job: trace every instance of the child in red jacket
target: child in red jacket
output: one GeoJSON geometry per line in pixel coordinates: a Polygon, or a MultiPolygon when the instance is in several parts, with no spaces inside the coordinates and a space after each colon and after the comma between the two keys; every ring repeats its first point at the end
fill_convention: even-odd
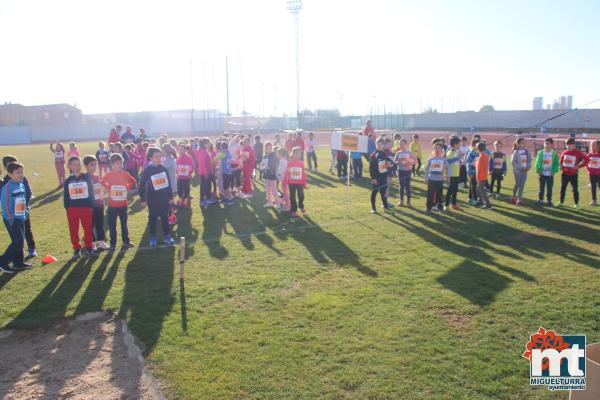
{"type": "Polygon", "coordinates": [[[589,204],[592,206],[597,206],[597,189],[600,184],[600,140],[596,140],[591,143],[591,151],[588,155],[588,160],[587,168],[590,180],[591,191],[592,195],[592,202],[589,204]]]}
{"type": "Polygon", "coordinates": [[[303,214],[307,214],[304,205],[304,189],[306,188],[307,182],[306,174],[304,166],[304,161],[301,159],[302,151],[300,147],[294,147],[292,151],[292,158],[288,163],[286,171],[286,174],[289,190],[291,205],[291,218],[297,218],[297,214],[298,206],[303,214]]]}
{"type": "Polygon", "coordinates": [[[578,173],[579,168],[585,167],[587,165],[588,159],[586,155],[576,148],[575,139],[571,138],[566,141],[567,150],[563,151],[560,157],[560,164],[562,171],[562,177],[560,195],[560,203],[557,207],[562,207],[564,204],[566,190],[569,183],[572,184],[575,204],[574,208],[579,208],[578,173]]]}

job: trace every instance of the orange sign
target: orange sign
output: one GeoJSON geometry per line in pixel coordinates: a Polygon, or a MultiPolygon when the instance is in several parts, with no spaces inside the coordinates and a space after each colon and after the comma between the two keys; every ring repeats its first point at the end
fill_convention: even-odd
{"type": "Polygon", "coordinates": [[[359,140],[358,136],[354,135],[341,134],[341,146],[343,150],[350,151],[358,151],[359,149],[359,140]]]}

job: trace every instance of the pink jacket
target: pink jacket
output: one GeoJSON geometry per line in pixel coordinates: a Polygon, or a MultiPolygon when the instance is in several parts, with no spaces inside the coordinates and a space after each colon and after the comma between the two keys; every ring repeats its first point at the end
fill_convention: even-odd
{"type": "Polygon", "coordinates": [[[206,148],[200,147],[195,154],[196,162],[197,160],[198,175],[203,176],[207,176],[213,174],[212,162],[210,154],[206,148]]]}
{"type": "Polygon", "coordinates": [[[178,180],[189,180],[192,176],[194,169],[194,162],[192,158],[187,154],[183,154],[178,157],[176,161],[176,165],[177,177],[178,180]]]}
{"type": "Polygon", "coordinates": [[[288,163],[286,171],[286,175],[288,184],[298,184],[306,186],[307,182],[306,174],[304,166],[304,161],[292,159],[288,163]]]}

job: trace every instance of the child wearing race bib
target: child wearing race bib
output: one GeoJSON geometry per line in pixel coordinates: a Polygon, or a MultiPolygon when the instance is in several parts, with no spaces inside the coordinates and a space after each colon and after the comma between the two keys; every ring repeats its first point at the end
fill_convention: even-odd
{"type": "Polygon", "coordinates": [[[522,198],[528,172],[531,167],[531,159],[529,151],[525,147],[525,143],[523,138],[518,138],[513,144],[513,150],[511,159],[511,163],[515,179],[515,184],[513,190],[512,204],[522,205],[522,198]]]}
{"type": "Polygon", "coordinates": [[[123,169],[123,159],[120,153],[115,153],[110,157],[111,171],[105,175],[101,182],[102,186],[108,191],[108,220],[110,239],[110,251],[115,251],[117,240],[117,231],[116,227],[118,218],[121,226],[122,242],[122,248],[127,249],[135,246],[130,240],[128,230],[128,216],[127,212],[129,191],[136,185],[136,179],[123,169]]]}
{"type": "Polygon", "coordinates": [[[286,171],[286,176],[288,184],[291,206],[291,217],[296,219],[298,207],[303,214],[307,214],[304,205],[304,190],[307,185],[306,173],[304,167],[304,162],[301,158],[302,154],[302,149],[299,147],[294,147],[292,151],[292,160],[289,161],[286,171]]]}
{"type": "Polygon", "coordinates": [[[397,166],[399,179],[400,194],[399,192],[400,199],[397,205],[400,206],[404,206],[404,197],[406,194],[407,206],[411,208],[411,186],[410,188],[411,181],[412,169],[417,160],[416,156],[408,149],[408,145],[406,139],[400,139],[398,143],[398,147],[394,157],[394,162],[397,166]]]}
{"type": "Polygon", "coordinates": [[[156,221],[160,218],[162,227],[164,243],[168,245],[174,245],[176,241],[171,237],[168,216],[170,207],[173,203],[173,193],[170,186],[170,181],[167,170],[161,163],[162,151],[157,148],[149,148],[147,156],[150,162],[144,171],[140,179],[140,189],[139,191],[142,208],[148,206],[149,215],[148,228],[150,239],[150,246],[153,247],[157,245],[156,230],[156,221]]]}
{"type": "Polygon", "coordinates": [[[59,188],[63,187],[65,179],[65,161],[66,157],[64,145],[57,140],[53,143],[50,143],[50,149],[53,154],[54,152],[54,157],[55,167],[57,175],[59,182],[59,188]]]}
{"type": "Polygon", "coordinates": [[[486,144],[483,142],[479,142],[477,145],[477,149],[480,153],[477,161],[476,166],[477,186],[478,194],[483,204],[480,208],[487,209],[492,208],[487,194],[487,181],[490,163],[490,158],[486,151],[486,144]]]}
{"type": "Polygon", "coordinates": [[[566,142],[567,149],[560,155],[560,164],[562,172],[561,179],[560,202],[557,206],[563,207],[567,188],[570,183],[572,185],[575,205],[573,207],[579,208],[578,174],[578,169],[586,166],[588,162],[588,157],[582,152],[576,148],[576,142],[574,138],[570,138],[566,142]]]}
{"type": "Polygon", "coordinates": [[[417,160],[417,163],[413,165],[412,170],[413,176],[420,176],[420,170],[422,163],[422,149],[420,143],[418,142],[419,138],[419,136],[415,134],[413,137],[413,141],[410,144],[410,150],[415,156],[417,160]]]}
{"type": "Polygon", "coordinates": [[[464,158],[460,150],[461,139],[457,136],[451,136],[449,142],[450,146],[446,152],[446,156],[449,166],[449,174],[450,178],[445,200],[445,207],[447,210],[452,201],[452,210],[460,210],[457,204],[457,197],[459,184],[461,180],[460,173],[461,162],[464,158]]]}
{"type": "Polygon", "coordinates": [[[288,182],[286,173],[289,160],[289,154],[286,148],[280,147],[277,151],[277,155],[279,163],[278,165],[277,174],[278,183],[282,184],[281,185],[282,196],[283,204],[282,211],[290,211],[290,202],[288,182]]]}
{"type": "Polygon", "coordinates": [[[465,161],[467,176],[469,184],[469,204],[474,205],[478,204],[477,182],[476,175],[476,163],[479,156],[479,153],[476,148],[481,139],[473,138],[471,142],[471,148],[467,152],[465,157],[465,161]]]}
{"type": "Polygon", "coordinates": [[[182,207],[190,207],[190,182],[194,168],[194,163],[193,159],[189,154],[189,145],[181,143],[178,147],[179,156],[176,161],[177,185],[177,193],[179,197],[178,205],[182,207]]]}
{"type": "Polygon", "coordinates": [[[278,208],[280,205],[280,201],[277,189],[277,171],[279,162],[277,156],[273,150],[273,146],[270,142],[266,142],[264,146],[264,157],[260,166],[261,173],[264,178],[267,202],[263,207],[269,207],[274,206],[278,208]]]}
{"type": "Polygon", "coordinates": [[[172,192],[175,194],[177,193],[177,162],[176,164],[177,154],[175,149],[170,143],[165,143],[162,147],[162,165],[167,169],[169,177],[172,192]]]}
{"type": "Polygon", "coordinates": [[[71,142],[69,143],[69,147],[68,158],[70,159],[74,157],[79,158],[80,158],[80,152],[75,142],[71,142]]]}
{"type": "MultiPolygon", "coordinates": [[[[24,221],[24,225],[25,239],[27,243],[28,249],[28,257],[31,258],[37,256],[36,245],[32,230],[31,223],[31,215],[29,214],[27,219],[24,221]]],[[[26,204],[29,208],[29,203],[32,197],[32,190],[27,177],[23,176],[22,182],[25,188],[26,197],[26,204]]],[[[2,158],[2,164],[6,170],[8,165],[14,162],[19,162],[14,156],[8,155],[2,158]]],[[[10,177],[8,173],[0,183],[0,188],[10,181],[10,177]]]]}
{"type": "Polygon", "coordinates": [[[383,208],[387,210],[394,207],[388,202],[388,170],[393,166],[393,160],[389,157],[384,149],[385,141],[383,138],[378,138],[376,142],[376,151],[370,154],[369,159],[369,171],[371,179],[372,189],[370,198],[371,204],[371,213],[376,213],[376,208],[375,204],[377,195],[378,192],[381,197],[383,208]]]}
{"type": "Polygon", "coordinates": [[[546,138],[544,144],[544,149],[537,152],[535,168],[539,178],[539,199],[537,205],[539,206],[543,206],[544,194],[546,188],[547,207],[553,207],[552,198],[552,194],[554,182],[554,175],[559,171],[559,158],[557,153],[554,149],[552,138],[546,138]]]}
{"type": "Polygon", "coordinates": [[[205,206],[216,203],[216,199],[210,198],[210,177],[213,173],[213,169],[211,157],[208,149],[210,142],[208,138],[202,138],[200,142],[200,146],[194,155],[197,161],[198,171],[197,171],[200,178],[200,205],[205,206]]]}
{"type": "Polygon", "coordinates": [[[104,142],[100,141],[98,145],[99,147],[95,155],[96,161],[97,159],[99,177],[101,178],[108,171],[109,157],[109,152],[106,150],[104,142]]]}
{"type": "Polygon", "coordinates": [[[259,134],[254,137],[255,141],[254,146],[254,150],[256,158],[254,168],[259,170],[258,171],[260,179],[263,179],[262,170],[260,167],[260,165],[263,159],[264,151],[264,145],[262,141],[261,143],[261,138],[259,134]]]}
{"type": "Polygon", "coordinates": [[[306,145],[307,159],[308,163],[309,171],[313,171],[313,162],[315,172],[318,168],[316,152],[317,150],[317,143],[314,137],[314,133],[309,131],[309,137],[305,144],[306,145]]]}
{"type": "Polygon", "coordinates": [[[496,183],[496,193],[495,197],[500,198],[501,183],[507,171],[506,156],[502,151],[503,145],[501,141],[494,141],[494,152],[490,156],[490,163],[489,167],[491,178],[490,189],[490,193],[493,193],[494,183],[496,183]]]}
{"type": "Polygon", "coordinates": [[[253,190],[252,183],[252,175],[254,171],[254,167],[256,159],[254,148],[250,144],[250,139],[251,138],[247,137],[243,139],[241,150],[241,157],[243,177],[243,183],[240,198],[251,198],[253,190]]]}
{"type": "Polygon", "coordinates": [[[83,163],[88,175],[92,177],[94,196],[94,201],[92,219],[92,230],[94,245],[97,250],[106,250],[110,247],[105,243],[104,218],[104,190],[101,183],[101,178],[96,173],[98,164],[96,158],[93,156],[89,155],[84,157],[83,163]]]}
{"type": "Polygon", "coordinates": [[[10,243],[5,251],[0,257],[0,271],[9,274],[19,271],[31,268],[31,265],[24,262],[23,252],[25,231],[24,228],[24,221],[29,217],[29,208],[27,204],[25,185],[23,184],[24,172],[24,166],[17,162],[12,162],[6,168],[10,180],[4,184],[0,190],[0,200],[4,225],[9,233],[10,243]],[[13,267],[8,266],[12,261],[13,267]]]}
{"type": "Polygon", "coordinates": [[[84,241],[85,248],[83,254],[89,256],[93,256],[98,255],[92,246],[93,239],[92,228],[92,222],[94,199],[94,192],[92,179],[90,175],[82,172],[81,163],[79,157],[71,157],[68,161],[68,163],[71,174],[65,181],[64,188],[64,206],[66,210],[69,227],[70,238],[74,251],[72,259],[78,259],[82,254],[79,233],[79,226],[81,225],[83,229],[84,241]]]}
{"type": "Polygon", "coordinates": [[[588,155],[588,161],[587,168],[589,176],[590,181],[591,191],[592,200],[590,204],[592,206],[597,206],[597,189],[600,184],[600,140],[596,140],[591,142],[591,151],[588,155]]]}
{"type": "Polygon", "coordinates": [[[431,212],[434,206],[437,206],[437,211],[443,211],[443,186],[444,180],[448,180],[449,165],[444,155],[443,145],[440,143],[435,143],[432,156],[428,159],[425,170],[425,181],[427,185],[428,191],[426,207],[426,212],[431,212]]]}

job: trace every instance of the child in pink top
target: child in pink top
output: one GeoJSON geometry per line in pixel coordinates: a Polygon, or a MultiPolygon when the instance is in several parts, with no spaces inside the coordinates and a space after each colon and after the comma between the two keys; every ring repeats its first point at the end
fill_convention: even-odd
{"type": "Polygon", "coordinates": [[[294,147],[292,151],[292,160],[287,164],[286,175],[289,189],[291,205],[291,217],[296,219],[298,207],[303,214],[307,214],[304,206],[304,189],[306,188],[307,182],[306,174],[304,166],[304,161],[301,159],[302,155],[302,149],[299,147],[294,147]]]}
{"type": "Polygon", "coordinates": [[[242,162],[243,181],[242,190],[242,197],[251,198],[253,190],[252,185],[252,176],[254,169],[256,158],[255,152],[253,147],[250,143],[250,139],[248,137],[244,138],[240,153],[242,162]]]}
{"type": "Polygon", "coordinates": [[[597,206],[597,189],[600,184],[600,140],[596,140],[591,143],[591,151],[588,155],[588,160],[587,168],[589,175],[591,189],[592,195],[592,202],[589,204],[592,206],[597,206]]]}
{"type": "Polygon", "coordinates": [[[79,150],[74,142],[70,142],[69,145],[69,147],[68,158],[75,157],[76,157],[80,158],[80,154],[79,150]]]}
{"type": "Polygon", "coordinates": [[[188,153],[188,146],[184,144],[180,144],[178,147],[178,153],[179,155],[176,161],[177,187],[177,191],[179,198],[177,205],[183,207],[189,206],[190,194],[190,181],[194,168],[194,161],[188,153]]]}
{"type": "Polygon", "coordinates": [[[62,143],[57,140],[55,142],[50,144],[50,149],[54,154],[54,158],[56,171],[59,182],[59,187],[63,187],[65,180],[65,149],[62,143]]]}

